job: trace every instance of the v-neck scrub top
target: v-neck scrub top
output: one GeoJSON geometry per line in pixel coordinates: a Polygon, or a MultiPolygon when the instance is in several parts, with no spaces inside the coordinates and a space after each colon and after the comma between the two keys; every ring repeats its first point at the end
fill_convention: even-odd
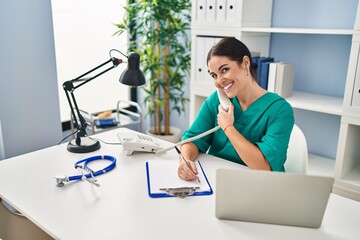
{"type": "MultiPolygon", "coordinates": [[[[283,98],[275,93],[269,92],[259,98],[254,102],[243,112],[237,97],[230,100],[234,106],[234,127],[250,142],[257,145],[269,163],[273,171],[284,171],[284,163],[286,159],[287,150],[291,132],[294,124],[294,115],[293,110],[289,103],[283,98]]],[[[245,165],[246,165],[237,153],[235,149],[221,128],[215,132],[192,142],[199,148],[200,153],[207,153],[212,155],[245,165]]],[[[218,105],[220,104],[216,90],[204,102],[195,120],[190,127],[185,132],[182,138],[184,140],[200,134],[217,126],[218,105]]]]}

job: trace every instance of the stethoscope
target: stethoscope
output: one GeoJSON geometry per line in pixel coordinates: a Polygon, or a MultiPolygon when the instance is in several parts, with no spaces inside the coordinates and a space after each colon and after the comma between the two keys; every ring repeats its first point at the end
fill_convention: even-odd
{"type": "Polygon", "coordinates": [[[111,171],[116,165],[116,158],[112,156],[106,155],[97,155],[99,156],[95,156],[91,157],[78,161],[74,164],[75,169],[79,170],[81,174],[72,176],[55,176],[56,182],[56,186],[61,187],[65,185],[65,182],[68,182],[76,180],[85,180],[94,185],[99,186],[95,177],[104,173],[111,171]],[[107,160],[111,162],[109,165],[102,169],[95,172],[87,165],[91,162],[95,161],[97,160],[107,160]]]}

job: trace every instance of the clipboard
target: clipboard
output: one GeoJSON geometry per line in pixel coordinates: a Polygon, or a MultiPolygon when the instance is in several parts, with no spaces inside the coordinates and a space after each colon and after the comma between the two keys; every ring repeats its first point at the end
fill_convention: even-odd
{"type": "Polygon", "coordinates": [[[196,166],[199,173],[198,175],[200,183],[196,180],[192,181],[186,181],[179,178],[177,173],[179,164],[178,161],[158,160],[151,160],[146,162],[146,166],[148,194],[151,198],[155,198],[176,197],[184,198],[188,196],[194,196],[209,195],[213,194],[212,188],[199,161],[196,162],[196,166]]]}

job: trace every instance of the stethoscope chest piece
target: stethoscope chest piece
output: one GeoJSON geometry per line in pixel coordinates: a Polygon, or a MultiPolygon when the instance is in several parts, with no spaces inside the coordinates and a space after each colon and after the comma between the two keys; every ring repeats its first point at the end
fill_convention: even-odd
{"type": "Polygon", "coordinates": [[[76,162],[74,166],[80,173],[79,175],[70,176],[62,175],[55,176],[56,182],[56,186],[58,187],[62,187],[64,186],[66,182],[68,182],[76,180],[84,180],[99,187],[100,186],[95,177],[110,171],[116,166],[116,158],[112,156],[106,155],[97,155],[99,156],[95,156],[84,159],[76,162]],[[94,171],[87,165],[91,162],[92,162],[97,160],[106,160],[110,161],[110,164],[104,168],[96,171],[94,171]]]}

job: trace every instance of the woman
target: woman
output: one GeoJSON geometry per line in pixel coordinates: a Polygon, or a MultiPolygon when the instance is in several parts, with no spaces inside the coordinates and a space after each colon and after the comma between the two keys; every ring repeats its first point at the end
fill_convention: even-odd
{"type": "Polygon", "coordinates": [[[185,159],[189,160],[191,169],[186,165],[184,161],[180,161],[178,172],[180,178],[186,180],[197,180],[197,170],[194,163],[199,153],[206,153],[245,165],[252,169],[275,171],[284,171],[284,166],[290,136],[294,123],[294,116],[292,108],[288,102],[277,94],[269,92],[258,85],[255,74],[256,67],[253,63],[249,49],[240,41],[235,38],[229,37],[221,40],[210,49],[207,58],[207,63],[210,75],[213,79],[216,87],[225,92],[231,101],[228,112],[221,107],[216,91],[208,97],[203,104],[195,120],[191,126],[184,134],[183,139],[191,138],[218,125],[223,129],[195,141],[186,143],[181,146],[181,151],[185,159]]]}

